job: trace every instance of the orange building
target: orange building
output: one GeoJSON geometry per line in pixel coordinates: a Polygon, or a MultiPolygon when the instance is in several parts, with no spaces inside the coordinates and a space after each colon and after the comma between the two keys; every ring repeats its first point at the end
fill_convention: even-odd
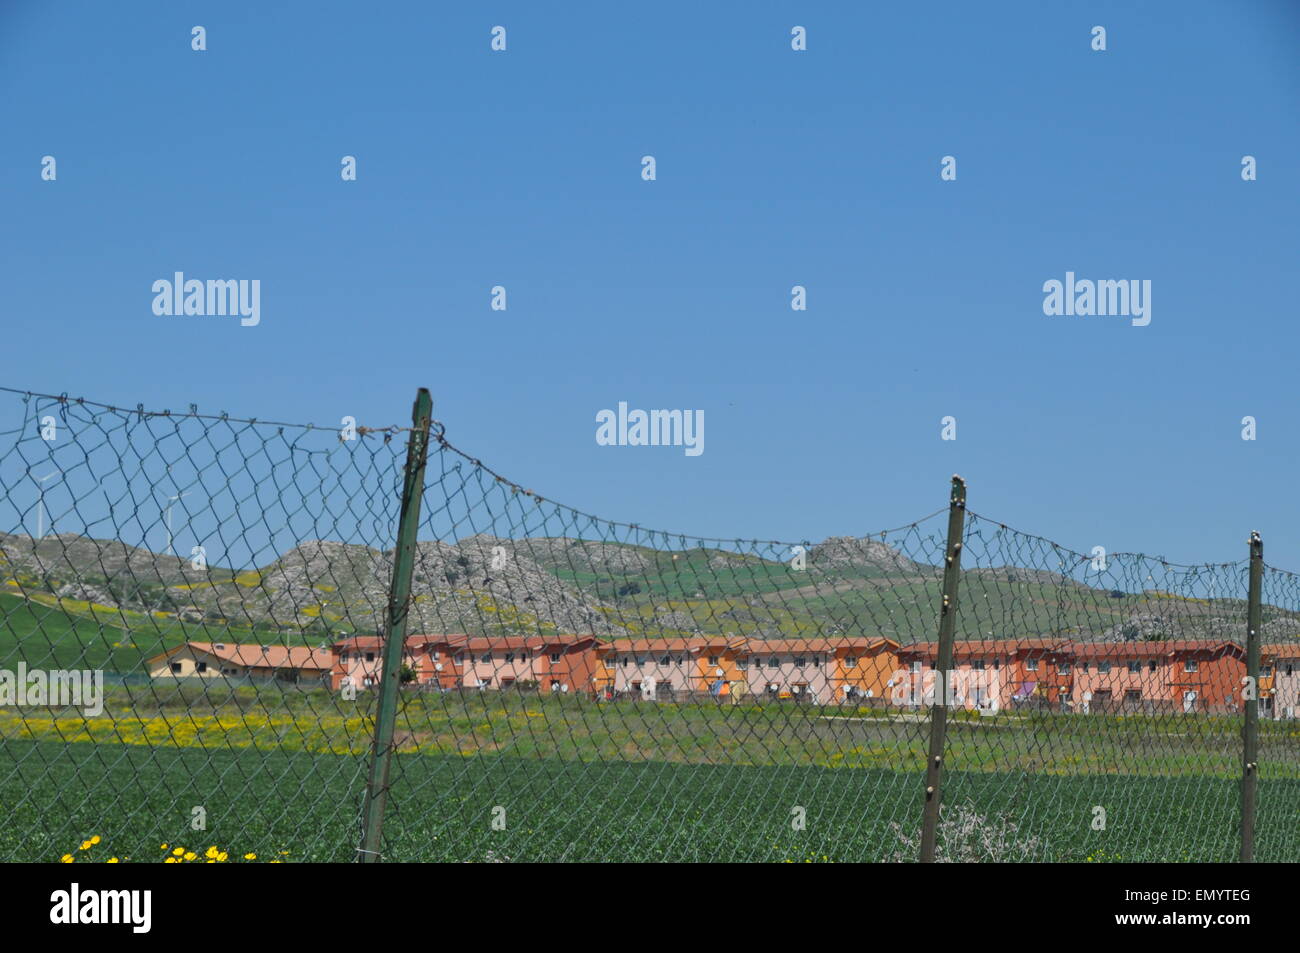
{"type": "Polygon", "coordinates": [[[1170,650],[1166,660],[1170,698],[1181,711],[1237,712],[1243,710],[1243,679],[1246,670],[1245,653],[1242,647],[1231,641],[1198,640],[1164,643],[1170,650]]]}
{"type": "Polygon", "coordinates": [[[596,688],[603,670],[596,654],[600,641],[594,636],[570,636],[543,637],[534,662],[533,677],[542,692],[591,692],[596,688]]]}
{"type": "Polygon", "coordinates": [[[596,653],[598,642],[595,636],[564,635],[560,636],[513,635],[491,636],[459,636],[442,637],[447,640],[446,651],[460,684],[467,688],[498,689],[533,684],[542,692],[560,692],[589,691],[599,676],[599,664],[596,653]]]}
{"type": "Polygon", "coordinates": [[[831,687],[836,701],[851,702],[867,699],[888,699],[890,684],[900,667],[898,643],[888,638],[846,637],[828,640],[833,644],[833,665],[831,675],[831,687]]]}
{"type": "Polygon", "coordinates": [[[1071,702],[1086,711],[1129,710],[1161,710],[1234,712],[1242,709],[1242,678],[1245,673],[1245,654],[1240,645],[1228,640],[1166,640],[1160,641],[1109,643],[1072,642],[1069,648],[1077,674],[1071,702]]]}
{"type": "Polygon", "coordinates": [[[461,685],[463,680],[459,644],[467,637],[463,635],[418,635],[407,639],[415,659],[417,681],[421,684],[432,684],[443,690],[451,690],[461,685]]]}

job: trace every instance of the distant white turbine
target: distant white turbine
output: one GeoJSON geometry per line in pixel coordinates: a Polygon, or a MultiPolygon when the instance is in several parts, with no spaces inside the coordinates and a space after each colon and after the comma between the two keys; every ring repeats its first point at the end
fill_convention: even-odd
{"type": "Polygon", "coordinates": [[[171,555],[175,555],[172,548],[173,541],[171,517],[172,508],[175,503],[184,497],[190,495],[188,491],[168,498],[169,502],[164,511],[165,515],[167,534],[167,540],[165,552],[171,555]]]}
{"type": "Polygon", "coordinates": [[[44,527],[44,517],[45,513],[43,500],[44,486],[44,482],[58,475],[58,470],[40,478],[31,477],[29,473],[29,478],[38,484],[38,511],[37,540],[43,539],[44,527]]]}

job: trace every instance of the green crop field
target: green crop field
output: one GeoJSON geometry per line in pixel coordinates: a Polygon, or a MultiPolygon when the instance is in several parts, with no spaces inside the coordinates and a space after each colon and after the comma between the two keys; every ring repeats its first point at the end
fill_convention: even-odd
{"type": "MultiPolygon", "coordinates": [[[[385,854],[403,860],[677,860],[860,861],[911,857],[920,816],[927,721],[923,714],[775,705],[615,703],[511,693],[451,695],[403,693],[385,835],[385,854]]],[[[54,860],[96,833],[113,853],[132,860],[159,860],[163,843],[304,860],[353,859],[374,700],[365,694],[349,708],[329,692],[246,686],[146,686],[110,688],[103,716],[39,710],[0,714],[0,801],[12,815],[0,835],[0,858],[54,860]],[[206,831],[189,829],[195,807],[206,811],[206,831]]],[[[1232,718],[963,713],[952,719],[945,804],[978,817],[1006,843],[988,860],[1232,860],[1237,839],[1239,723],[1232,718]],[[1093,829],[1098,807],[1105,811],[1105,829],[1093,829]]],[[[1257,858],[1300,861],[1300,728],[1293,723],[1262,724],[1257,858]]]]}
{"type": "MultiPolygon", "coordinates": [[[[905,845],[893,822],[912,832],[920,822],[920,775],[883,770],[693,765],[405,754],[396,759],[384,851],[388,860],[576,860],[867,861],[892,859],[905,845]],[[806,828],[794,831],[791,813],[799,806],[806,810],[806,828]],[[505,829],[493,830],[494,815],[503,819],[505,829]]],[[[147,749],[7,740],[3,752],[18,768],[0,783],[0,797],[15,813],[0,835],[0,855],[17,860],[54,860],[93,834],[124,860],[158,860],[164,843],[202,849],[211,843],[240,856],[248,852],[295,861],[353,860],[365,761],[355,756],[255,750],[147,749]],[[190,831],[191,809],[199,804],[207,810],[207,830],[190,831]]],[[[984,816],[1007,817],[1028,847],[1023,859],[1059,861],[1226,861],[1236,856],[1237,784],[1227,779],[1100,776],[1077,777],[955,772],[947,790],[950,803],[970,802],[984,816]],[[1107,807],[1107,828],[1094,831],[1090,825],[1097,805],[1107,807]]],[[[1300,840],[1295,837],[1300,780],[1262,782],[1257,853],[1261,861],[1300,861],[1300,840]]]]}

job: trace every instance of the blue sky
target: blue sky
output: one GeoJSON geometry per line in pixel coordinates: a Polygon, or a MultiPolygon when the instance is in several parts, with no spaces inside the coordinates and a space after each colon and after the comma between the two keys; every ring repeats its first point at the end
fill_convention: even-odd
{"type": "Polygon", "coordinates": [[[346,413],[369,425],[405,422],[416,386],[429,386],[450,441],[546,496],[612,519],[705,536],[808,540],[892,527],[943,506],[952,472],[968,478],[971,509],[1079,550],[1156,552],[1180,563],[1239,559],[1258,528],[1270,563],[1300,569],[1300,509],[1295,502],[1296,255],[1300,214],[1300,11],[1294,3],[594,4],[84,3],[7,0],[0,7],[0,85],[6,105],[0,148],[0,247],[5,293],[5,386],[102,400],[333,425],[346,413]],[[152,314],[152,282],[178,271],[191,277],[260,279],[262,322],[152,314]],[[1042,284],[1065,275],[1152,281],[1152,323],[1139,329],[1122,317],[1045,317],[1042,284]],[[707,449],[597,446],[595,414],[624,400],[633,408],[703,409],[707,449]],[[357,156],[358,181],[340,180],[341,156],[357,156]],[[507,287],[508,311],[489,310],[489,289],[507,287]],[[1257,157],[1259,181],[1241,181],[1241,156],[1257,157]],[[808,288],[808,311],[790,311],[790,288],[808,288]],[[790,50],[792,25],[808,28],[808,51],[790,50]],[[940,181],[941,156],[957,157],[957,181],[940,181]],[[491,52],[489,30],[506,26],[508,50],[491,52]],[[206,27],[208,50],[190,50],[192,25],[206,27]],[[1108,50],[1090,50],[1090,29],[1106,26],[1108,50]],[[658,180],[641,180],[641,156],[656,156],[658,180]],[[943,416],[957,417],[957,441],[939,439],[943,416]],[[1258,440],[1240,439],[1242,416],[1258,419],[1258,440]],[[58,160],[58,180],[41,181],[43,155],[58,160]]]}

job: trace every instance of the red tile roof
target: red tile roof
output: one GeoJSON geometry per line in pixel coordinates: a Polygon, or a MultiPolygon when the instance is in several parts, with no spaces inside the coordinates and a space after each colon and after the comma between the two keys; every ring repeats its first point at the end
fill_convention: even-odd
{"type": "Polygon", "coordinates": [[[312,670],[330,670],[334,659],[329,651],[300,646],[264,646],[247,644],[188,642],[183,646],[164,654],[171,654],[184,646],[246,668],[262,668],[312,670]]]}
{"type": "Polygon", "coordinates": [[[898,644],[892,640],[878,637],[854,636],[845,636],[837,637],[820,637],[800,639],[751,639],[746,642],[746,651],[750,654],[761,653],[808,652],[824,652],[833,653],[838,650],[853,650],[864,651],[885,646],[897,648],[898,644]]]}
{"type": "Polygon", "coordinates": [[[657,638],[629,638],[617,639],[604,643],[601,647],[604,651],[653,653],[659,651],[700,653],[707,649],[736,650],[743,647],[744,641],[735,637],[715,636],[695,636],[691,637],[657,638]]]}
{"type": "MultiPolygon", "coordinates": [[[[1058,653],[1066,651],[1069,645],[1068,641],[1061,639],[1031,637],[1019,639],[958,640],[954,642],[954,657],[1010,655],[1023,651],[1036,651],[1042,653],[1058,653]]],[[[908,654],[937,657],[938,651],[937,642],[920,642],[899,646],[899,655],[908,654]]]]}

